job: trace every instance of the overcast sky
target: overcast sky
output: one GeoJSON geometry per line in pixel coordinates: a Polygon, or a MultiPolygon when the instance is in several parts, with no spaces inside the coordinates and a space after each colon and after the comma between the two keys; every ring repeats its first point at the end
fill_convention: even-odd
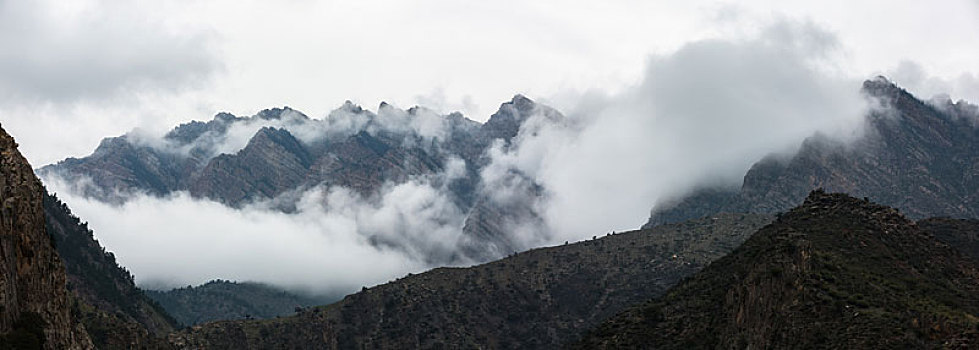
{"type": "Polygon", "coordinates": [[[0,1],[0,96],[0,120],[35,166],[90,153],[102,137],[118,135],[137,127],[159,132],[189,119],[208,119],[220,110],[248,116],[264,108],[287,105],[319,118],[348,99],[373,109],[382,100],[405,108],[419,103],[444,112],[459,110],[474,120],[483,120],[516,92],[569,109],[583,90],[612,94],[639,83],[650,56],[671,54],[686,43],[709,38],[739,40],[783,18],[809,22],[838,37],[840,70],[858,79],[884,73],[923,96],[946,91],[954,98],[979,99],[979,1],[755,1],[749,5],[731,1],[665,2],[643,1],[463,1],[441,0],[405,1],[130,1],[94,0],[72,1],[0,1]]]}

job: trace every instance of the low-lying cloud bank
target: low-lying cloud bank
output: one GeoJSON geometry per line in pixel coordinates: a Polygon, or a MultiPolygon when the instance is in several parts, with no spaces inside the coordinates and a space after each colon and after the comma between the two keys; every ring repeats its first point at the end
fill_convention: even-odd
{"type": "MultiPolygon", "coordinates": [[[[439,189],[423,181],[411,181],[385,189],[380,199],[370,200],[342,188],[309,190],[302,195],[295,212],[285,213],[257,204],[235,209],[209,200],[193,198],[183,191],[166,197],[135,195],[124,204],[116,205],[74,195],[69,191],[56,192],[80,218],[86,218],[102,244],[114,251],[121,264],[133,270],[140,285],[161,289],[198,284],[217,278],[244,281],[259,281],[298,291],[320,294],[340,295],[430,267],[427,259],[455,253],[463,217],[439,189]]],[[[51,190],[67,187],[54,181],[47,181],[51,190]]]]}
{"type": "MultiPolygon", "coordinates": [[[[480,171],[481,191],[496,202],[519,202],[522,195],[533,192],[539,196],[523,203],[539,216],[511,224],[514,240],[529,247],[583,239],[606,231],[638,228],[647,218],[650,206],[703,185],[736,185],[751,164],[771,152],[792,152],[804,138],[818,132],[844,139],[858,137],[868,104],[860,93],[860,80],[833,70],[840,45],[834,36],[809,24],[783,21],[749,39],[733,41],[709,40],[688,44],[671,54],[651,58],[641,82],[617,95],[584,94],[564,121],[541,114],[528,119],[510,145],[498,141],[487,152],[491,162],[480,171]]],[[[387,185],[376,198],[363,198],[343,188],[317,188],[300,193],[296,213],[282,213],[260,203],[235,209],[180,193],[161,198],[138,194],[118,207],[71,194],[70,186],[48,183],[82,218],[89,220],[99,239],[133,272],[142,285],[165,287],[200,283],[215,278],[259,281],[299,290],[345,292],[431,267],[433,262],[458,253],[466,213],[454,204],[444,184],[460,172],[457,166],[452,172],[387,185]]],[[[365,127],[352,113],[286,127],[302,141],[331,134],[327,130],[358,130],[365,127]],[[308,125],[331,126],[321,130],[304,128],[308,125]]],[[[400,111],[380,109],[377,118],[383,125],[409,128],[422,136],[441,137],[446,131],[436,118],[399,118],[400,111]],[[405,119],[422,124],[400,125],[405,119]]],[[[250,128],[231,140],[220,141],[216,149],[228,153],[245,146],[250,128]]]]}

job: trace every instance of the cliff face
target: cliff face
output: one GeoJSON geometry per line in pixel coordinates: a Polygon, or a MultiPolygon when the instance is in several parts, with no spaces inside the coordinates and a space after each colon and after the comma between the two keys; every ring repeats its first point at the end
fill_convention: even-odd
{"type": "Polygon", "coordinates": [[[0,331],[3,335],[3,344],[15,348],[42,346],[46,349],[89,349],[93,347],[84,329],[73,320],[70,313],[71,303],[66,287],[66,276],[64,267],[56,252],[53,242],[46,231],[42,201],[43,187],[25,158],[20,154],[12,137],[0,128],[0,206],[0,290],[0,331]]]}
{"type": "Polygon", "coordinates": [[[576,347],[581,349],[626,348],[686,349],[692,348],[739,349],[860,348],[900,349],[917,348],[976,348],[979,344],[979,298],[979,262],[940,241],[891,208],[839,194],[828,194],[816,190],[800,206],[782,215],[773,223],[760,230],[731,254],[717,261],[657,299],[633,308],[611,319],[583,339],[576,347]]]}
{"type": "Polygon", "coordinates": [[[869,113],[866,120],[866,136],[849,144],[817,135],[805,140],[796,154],[788,159],[769,157],[758,162],[746,173],[741,189],[702,189],[677,201],[658,204],[646,226],[681,221],[720,212],[776,213],[796,206],[812,189],[820,187],[830,191],[844,192],[897,208],[915,219],[938,216],[969,218],[979,217],[979,134],[977,115],[964,107],[964,103],[944,107],[923,102],[883,78],[864,82],[864,93],[881,101],[888,108],[869,113]]]}
{"type": "Polygon", "coordinates": [[[659,295],[678,282],[737,247],[747,236],[769,222],[771,217],[764,215],[723,214],[713,217],[646,230],[616,234],[578,243],[532,250],[497,261],[468,268],[440,268],[361,291],[331,305],[309,309],[291,317],[260,321],[219,322],[193,327],[171,336],[171,342],[181,349],[267,349],[271,348],[338,349],[375,348],[454,348],[545,349],[556,348],[624,308],[644,300],[650,295],[659,295]]]}

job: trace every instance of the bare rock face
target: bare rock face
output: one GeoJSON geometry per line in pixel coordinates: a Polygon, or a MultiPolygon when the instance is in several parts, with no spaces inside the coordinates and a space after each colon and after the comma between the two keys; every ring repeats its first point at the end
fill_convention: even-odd
{"type": "Polygon", "coordinates": [[[0,332],[3,336],[4,345],[16,348],[27,347],[39,347],[47,349],[92,349],[93,345],[82,327],[73,320],[70,313],[71,302],[66,287],[66,276],[64,268],[46,231],[42,200],[43,188],[26,159],[18,152],[16,141],[0,128],[0,206],[0,290],[0,332]]]}

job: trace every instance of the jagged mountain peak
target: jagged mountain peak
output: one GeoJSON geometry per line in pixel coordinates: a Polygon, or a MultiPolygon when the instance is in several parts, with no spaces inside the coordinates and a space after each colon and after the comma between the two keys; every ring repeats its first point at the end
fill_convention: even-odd
{"type": "Polygon", "coordinates": [[[884,76],[879,76],[866,80],[862,85],[862,91],[870,96],[878,98],[901,99],[905,99],[909,98],[914,99],[914,96],[906,90],[884,76]]]}
{"type": "Polygon", "coordinates": [[[255,118],[266,120],[281,120],[287,118],[294,118],[304,120],[310,119],[304,114],[287,106],[280,108],[276,108],[266,109],[261,111],[255,115],[255,118]]]}
{"type": "Polygon", "coordinates": [[[562,114],[551,107],[539,104],[521,94],[517,94],[508,102],[501,104],[498,110],[492,115],[483,126],[484,131],[493,138],[500,138],[508,140],[516,136],[522,124],[531,117],[535,115],[541,115],[551,120],[560,120],[564,118],[562,114]]]}
{"type": "Polygon", "coordinates": [[[219,112],[214,116],[213,120],[220,121],[228,122],[233,121],[239,119],[238,117],[230,113],[226,112],[219,112]]]}
{"type": "MultiPolygon", "coordinates": [[[[422,114],[438,114],[433,110],[423,106],[416,105],[409,108],[406,112],[412,116],[416,116],[422,114]]],[[[444,117],[450,120],[454,114],[462,114],[458,112],[452,112],[444,117]]]]}
{"type": "Polygon", "coordinates": [[[535,106],[535,102],[529,98],[528,98],[522,94],[515,94],[511,99],[509,103],[510,104],[521,110],[529,110],[535,106]]]}
{"type": "Polygon", "coordinates": [[[362,107],[354,103],[350,100],[346,100],[337,110],[358,114],[362,113],[364,111],[362,107]]]}

